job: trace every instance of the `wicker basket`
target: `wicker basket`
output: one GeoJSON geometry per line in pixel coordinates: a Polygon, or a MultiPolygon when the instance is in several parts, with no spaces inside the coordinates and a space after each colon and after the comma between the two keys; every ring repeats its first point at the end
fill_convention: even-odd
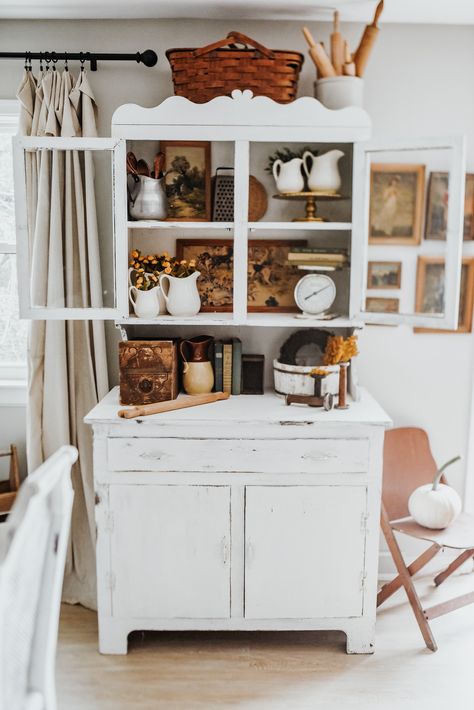
{"type": "Polygon", "coordinates": [[[228,95],[235,89],[251,89],[255,95],[263,95],[282,103],[292,102],[296,96],[299,75],[304,59],[301,53],[291,51],[271,50],[239,32],[230,32],[226,38],[199,49],[175,48],[167,50],[166,55],[171,65],[175,95],[183,96],[196,103],[204,103],[220,95],[228,95]],[[244,46],[237,48],[236,43],[244,46]]]}

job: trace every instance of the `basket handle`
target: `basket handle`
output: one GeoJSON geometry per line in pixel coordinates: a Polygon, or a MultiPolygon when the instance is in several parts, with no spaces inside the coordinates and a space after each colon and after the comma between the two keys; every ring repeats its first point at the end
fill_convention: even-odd
{"type": "Polygon", "coordinates": [[[273,51],[244,34],[234,31],[233,31],[228,34],[226,38],[220,40],[201,48],[194,50],[194,56],[197,57],[202,56],[213,51],[213,50],[232,45],[234,43],[244,44],[246,48],[249,45],[268,58],[273,59],[275,55],[273,51]]]}

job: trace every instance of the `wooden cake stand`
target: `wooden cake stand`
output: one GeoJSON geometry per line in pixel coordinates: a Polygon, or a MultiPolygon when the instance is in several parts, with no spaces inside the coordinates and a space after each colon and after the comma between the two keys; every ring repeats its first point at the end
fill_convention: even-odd
{"type": "Polygon", "coordinates": [[[327,221],[317,215],[316,201],[325,201],[343,199],[343,196],[337,193],[323,192],[317,192],[303,191],[305,192],[293,193],[279,193],[272,196],[276,199],[304,201],[306,202],[305,213],[305,217],[295,218],[291,221],[312,222],[318,222],[327,221]]]}

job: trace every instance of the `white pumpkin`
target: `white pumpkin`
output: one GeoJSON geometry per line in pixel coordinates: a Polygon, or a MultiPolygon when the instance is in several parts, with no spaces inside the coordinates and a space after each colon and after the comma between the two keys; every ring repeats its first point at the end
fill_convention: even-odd
{"type": "Polygon", "coordinates": [[[438,470],[434,479],[433,484],[427,484],[415,489],[411,495],[408,502],[408,507],[410,514],[418,524],[424,527],[432,529],[443,529],[451,524],[461,511],[462,505],[460,497],[456,491],[448,485],[439,483],[441,477],[444,471],[448,466],[462,457],[458,456],[448,462],[438,470]]]}

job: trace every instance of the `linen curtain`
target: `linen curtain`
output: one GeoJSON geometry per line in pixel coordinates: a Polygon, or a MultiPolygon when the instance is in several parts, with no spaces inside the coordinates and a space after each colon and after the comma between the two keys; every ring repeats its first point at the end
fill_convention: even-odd
{"type": "MultiPolygon", "coordinates": [[[[72,444],[79,449],[79,460],[73,468],[72,479],[75,495],[63,593],[64,601],[96,609],[95,537],[91,428],[83,423],[83,416],[108,392],[108,383],[104,323],[96,321],[32,321],[29,334],[28,351],[29,389],[27,413],[27,447],[28,467],[31,472],[63,444],[72,444]]],[[[32,304],[39,306],[102,307],[102,290],[99,251],[99,240],[94,181],[94,166],[92,154],[87,151],[32,150],[26,153],[26,181],[32,304]]],[[[17,95],[21,103],[20,134],[36,136],[92,137],[97,135],[96,120],[97,106],[84,69],[75,80],[70,71],[46,70],[36,80],[31,70],[25,70],[17,95]]]]}

